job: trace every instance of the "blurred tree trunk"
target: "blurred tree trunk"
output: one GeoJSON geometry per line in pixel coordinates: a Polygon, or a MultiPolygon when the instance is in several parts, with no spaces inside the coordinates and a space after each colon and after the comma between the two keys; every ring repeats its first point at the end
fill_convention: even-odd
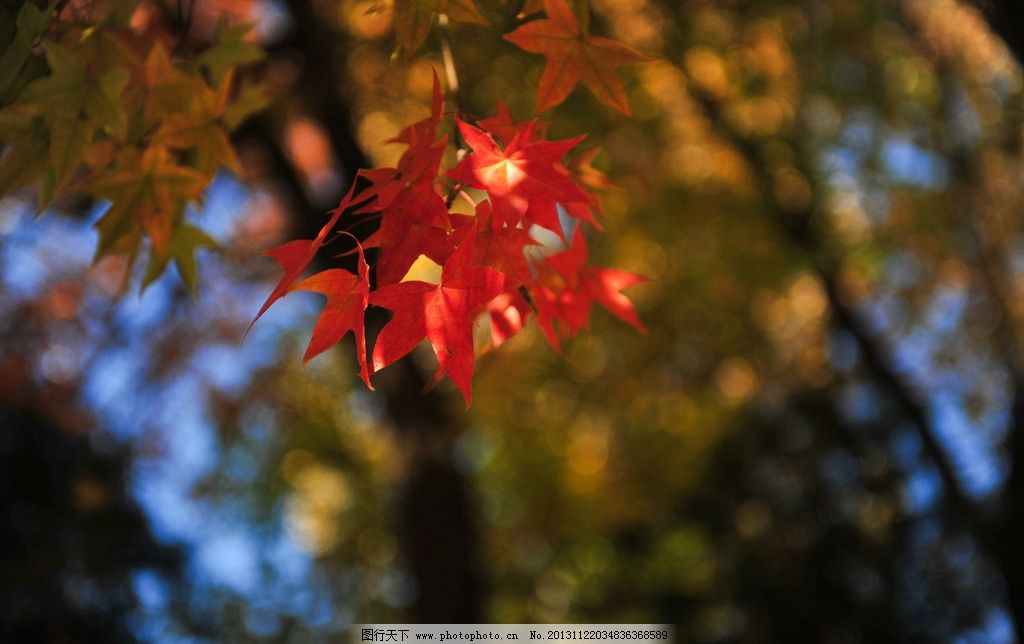
{"type": "Polygon", "coordinates": [[[388,399],[388,408],[407,456],[404,487],[400,501],[400,528],[404,551],[417,587],[417,598],[410,611],[410,621],[420,623],[479,623],[483,618],[476,511],[469,480],[458,468],[453,458],[456,442],[463,432],[461,401],[441,394],[437,388],[425,393],[425,373],[410,359],[404,359],[400,367],[381,373],[378,386],[388,399]]]}

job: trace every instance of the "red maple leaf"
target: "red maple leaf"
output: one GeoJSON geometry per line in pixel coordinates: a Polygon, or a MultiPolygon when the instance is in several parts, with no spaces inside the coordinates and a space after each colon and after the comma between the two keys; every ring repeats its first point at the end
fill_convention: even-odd
{"type": "Polygon", "coordinates": [[[569,336],[574,334],[587,325],[593,302],[599,303],[612,314],[635,327],[642,332],[646,330],[630,300],[620,292],[627,287],[648,281],[645,277],[620,269],[586,266],[587,256],[587,246],[581,228],[577,227],[569,248],[546,259],[547,274],[541,276],[530,285],[530,291],[537,309],[538,323],[553,346],[559,348],[558,336],[569,336]]]}
{"type": "Polygon", "coordinates": [[[540,139],[545,136],[548,124],[540,122],[516,122],[512,117],[507,107],[499,97],[497,103],[497,114],[480,120],[478,124],[483,130],[489,132],[504,144],[508,144],[518,134],[532,125],[532,135],[540,139]]]}
{"type": "Polygon", "coordinates": [[[592,147],[581,151],[570,160],[568,168],[576,181],[581,185],[593,190],[601,190],[615,187],[615,185],[603,171],[593,167],[592,163],[600,151],[600,147],[592,147]]]}
{"type": "Polygon", "coordinates": [[[457,124],[463,137],[474,151],[447,172],[449,177],[467,186],[486,190],[492,201],[494,213],[508,225],[515,226],[527,212],[531,201],[586,202],[591,198],[574,182],[560,162],[563,156],[582,140],[584,136],[558,141],[545,141],[533,138],[533,127],[527,126],[516,135],[503,150],[488,133],[457,119],[457,124]]]}
{"type": "Polygon", "coordinates": [[[548,286],[548,280],[538,280],[528,285],[528,291],[535,308],[538,325],[544,333],[549,342],[557,351],[561,351],[560,338],[574,335],[585,323],[590,311],[590,306],[581,306],[581,301],[560,290],[555,290],[548,286]]]}
{"type": "MultiPolygon", "coordinates": [[[[318,250],[323,245],[327,235],[341,217],[351,206],[355,188],[355,183],[343,198],[315,239],[309,240],[295,240],[268,250],[264,254],[273,258],[285,271],[282,277],[249,325],[249,330],[268,308],[287,293],[292,284],[299,278],[312,261],[318,250]]],[[[359,198],[356,208],[349,214],[358,214],[366,204],[359,198]]]]}
{"type": "Polygon", "coordinates": [[[531,309],[529,304],[523,296],[517,291],[510,291],[499,295],[486,305],[491,319],[491,347],[496,348],[500,346],[524,327],[531,309]]]}
{"type": "Polygon", "coordinates": [[[383,212],[379,232],[372,242],[382,249],[376,267],[377,283],[383,285],[396,283],[404,276],[421,253],[442,264],[453,249],[447,234],[451,227],[446,204],[433,187],[447,143],[447,137],[435,141],[443,107],[443,100],[439,80],[435,73],[431,116],[405,128],[392,142],[406,143],[410,146],[399,160],[398,167],[364,170],[360,174],[372,184],[363,194],[376,197],[376,206],[383,212]]]}
{"type": "Polygon", "coordinates": [[[474,239],[471,235],[456,248],[444,265],[440,285],[417,281],[402,282],[383,287],[370,294],[370,303],[390,309],[394,314],[378,336],[373,353],[373,370],[379,370],[406,355],[425,337],[429,340],[441,367],[457,386],[470,405],[474,354],[472,329],[475,313],[497,296],[514,286],[514,281],[494,269],[471,266],[474,239]]]}
{"type": "Polygon", "coordinates": [[[591,206],[592,200],[557,203],[549,200],[539,199],[531,203],[523,218],[524,224],[540,226],[554,232],[564,241],[565,235],[563,223],[559,215],[558,206],[561,205],[567,214],[590,224],[597,230],[601,230],[601,227],[591,214],[591,206]]]}
{"type": "MultiPolygon", "coordinates": [[[[442,157],[447,144],[447,138],[438,141],[437,129],[440,123],[444,102],[439,78],[434,71],[433,79],[431,115],[404,128],[398,135],[386,142],[407,144],[409,148],[400,158],[397,168],[361,169],[358,174],[372,184],[359,195],[359,199],[376,199],[375,206],[378,210],[386,209],[399,195],[402,190],[419,183],[432,183],[437,174],[442,157]]],[[[447,226],[446,214],[432,211],[426,215],[426,219],[434,219],[436,225],[447,226]]]]}
{"type": "Polygon", "coordinates": [[[618,41],[587,34],[565,0],[544,0],[547,19],[529,22],[503,37],[526,51],[543,54],[548,60],[539,82],[537,113],[543,112],[561,103],[580,81],[588,86],[599,101],[625,114],[629,114],[628,98],[616,70],[620,66],[650,60],[647,56],[618,41]]]}
{"type": "Polygon", "coordinates": [[[358,257],[358,276],[342,269],[329,269],[316,274],[292,286],[290,290],[303,290],[321,293],[327,297],[327,302],[315,325],[312,337],[303,358],[307,362],[341,340],[350,330],[354,333],[356,358],[360,368],[359,374],[369,388],[373,389],[369,379],[364,326],[365,311],[369,300],[369,267],[365,260],[362,248],[357,241],[358,257]]]}
{"type": "MultiPolygon", "coordinates": [[[[565,241],[564,227],[557,207],[561,205],[566,214],[588,223],[599,231],[603,229],[595,218],[595,214],[602,214],[600,202],[594,194],[584,191],[586,201],[564,201],[559,204],[551,200],[539,199],[531,201],[530,206],[524,217],[524,223],[543,227],[556,233],[565,241]]],[[[591,189],[611,187],[611,183],[604,174],[589,165],[600,149],[595,147],[580,152],[571,159],[568,168],[557,164],[556,169],[570,177],[579,186],[585,186],[591,189]]]]}
{"type": "Polygon", "coordinates": [[[597,146],[578,152],[569,162],[568,170],[575,181],[590,192],[590,201],[585,204],[577,202],[565,204],[567,212],[578,219],[588,222],[600,231],[602,227],[598,222],[595,216],[603,216],[603,210],[600,200],[594,191],[599,190],[606,190],[615,186],[605,173],[591,165],[600,150],[597,146]]]}
{"type": "MultiPolygon", "coordinates": [[[[472,150],[447,175],[461,185],[486,190],[488,198],[476,205],[475,216],[453,214],[435,187],[448,138],[437,136],[445,102],[435,73],[430,116],[403,129],[393,142],[409,145],[396,167],[360,170],[359,177],[315,239],[293,241],[266,252],[280,264],[285,272],[256,317],[291,289],[318,292],[327,298],[303,358],[307,362],[353,331],[360,377],[370,386],[370,374],[407,355],[422,339],[428,339],[440,364],[434,380],[448,375],[470,403],[475,358],[473,336],[475,317],[485,309],[490,319],[491,345],[495,349],[522,329],[532,309],[545,335],[557,349],[560,337],[574,334],[586,326],[595,301],[628,323],[645,330],[632,304],[620,291],[645,279],[618,269],[586,267],[587,247],[579,224],[567,249],[533,265],[524,257],[523,248],[535,243],[528,230],[534,225],[550,228],[564,238],[565,213],[598,226],[593,216],[601,206],[590,190],[608,187],[608,179],[589,165],[596,151],[581,152],[566,166],[562,160],[584,137],[547,142],[541,122],[516,122],[500,101],[497,115],[480,122],[508,143],[501,147],[490,133],[456,119],[458,129],[472,150]],[[343,214],[381,216],[378,230],[342,256],[358,253],[357,273],[330,268],[296,284],[343,214]],[[371,303],[394,312],[378,337],[368,366],[364,323],[365,310],[371,303]],[[420,281],[398,282],[421,254],[444,266],[439,285],[420,281]],[[378,289],[370,293],[369,269],[363,249],[380,247],[376,270],[378,289]],[[364,189],[353,198],[357,184],[364,189]]],[[[547,0],[549,22],[567,21],[564,0],[547,0]]]]}
{"type": "Polygon", "coordinates": [[[392,284],[400,281],[421,253],[441,264],[446,260],[452,249],[447,233],[451,226],[445,201],[433,188],[446,143],[444,138],[435,145],[413,147],[403,156],[397,169],[380,169],[364,174],[374,184],[370,190],[377,194],[383,212],[377,242],[382,251],[377,263],[377,280],[380,285],[392,284]]]}
{"type": "Polygon", "coordinates": [[[523,252],[525,246],[538,244],[526,229],[518,226],[507,226],[499,219],[493,217],[490,201],[483,201],[476,205],[476,217],[459,216],[455,231],[456,238],[461,240],[467,235],[475,235],[475,241],[471,260],[473,265],[491,267],[508,276],[524,283],[531,279],[531,271],[527,260],[523,252]]]}
{"type": "Polygon", "coordinates": [[[409,138],[418,142],[399,158],[398,168],[382,168],[361,171],[360,175],[372,183],[359,197],[376,197],[375,205],[381,212],[380,232],[374,236],[373,244],[380,247],[381,254],[377,262],[377,284],[382,285],[394,284],[402,278],[420,255],[425,255],[440,264],[452,253],[452,245],[446,234],[453,227],[444,201],[434,188],[434,183],[448,139],[444,136],[436,142],[424,142],[425,128],[409,130],[409,138]]]}
{"type": "Polygon", "coordinates": [[[386,142],[391,143],[404,143],[412,147],[432,144],[437,138],[437,129],[442,116],[444,103],[440,80],[435,69],[433,76],[431,111],[430,116],[406,127],[395,137],[386,142]]]}

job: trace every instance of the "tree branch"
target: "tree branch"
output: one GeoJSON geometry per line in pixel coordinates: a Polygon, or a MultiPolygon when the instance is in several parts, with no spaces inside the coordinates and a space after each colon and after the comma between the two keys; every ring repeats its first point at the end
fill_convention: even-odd
{"type": "MultiPolygon", "coordinates": [[[[769,214],[787,239],[807,255],[825,289],[830,311],[836,324],[855,339],[865,366],[875,379],[888,390],[919,436],[927,454],[939,472],[950,502],[956,512],[978,519],[977,508],[964,495],[955,469],[946,451],[936,436],[927,411],[913,387],[904,380],[891,363],[884,342],[873,333],[855,309],[844,302],[838,278],[840,261],[831,254],[813,226],[812,219],[817,200],[812,198],[807,206],[796,212],[788,212],[775,200],[773,182],[768,169],[769,165],[758,145],[730,128],[724,121],[721,108],[717,101],[690,84],[691,94],[711,122],[717,125],[719,133],[739,151],[753,171],[758,188],[768,206],[769,214]]],[[[799,168],[813,185],[813,173],[804,167],[799,168]]],[[[812,189],[815,196],[820,192],[812,189]]]]}

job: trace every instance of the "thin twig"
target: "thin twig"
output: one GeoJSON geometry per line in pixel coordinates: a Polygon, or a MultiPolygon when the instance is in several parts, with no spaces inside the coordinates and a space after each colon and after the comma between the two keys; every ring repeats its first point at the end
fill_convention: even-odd
{"type": "Polygon", "coordinates": [[[177,17],[181,25],[181,29],[178,40],[173,50],[175,52],[179,52],[185,45],[192,26],[193,16],[193,12],[195,0],[177,0],[176,7],[177,17]],[[183,5],[187,2],[187,8],[183,9],[183,5]]]}
{"type": "MultiPolygon", "coordinates": [[[[459,113],[459,91],[460,87],[451,47],[449,29],[449,20],[446,14],[441,13],[437,16],[441,39],[442,57],[448,90],[448,102],[455,112],[459,113]]],[[[455,128],[454,135],[455,144],[459,151],[457,155],[460,160],[469,149],[458,128],[455,128]]]]}

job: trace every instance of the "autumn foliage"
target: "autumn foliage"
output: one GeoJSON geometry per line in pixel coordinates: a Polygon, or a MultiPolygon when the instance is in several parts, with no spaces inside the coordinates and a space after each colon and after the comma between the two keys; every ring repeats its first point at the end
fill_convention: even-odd
{"type": "Polygon", "coordinates": [[[239,80],[238,67],[261,59],[261,50],[246,39],[250,26],[219,23],[214,42],[185,61],[174,60],[175,39],[158,28],[134,2],[51,3],[42,9],[31,2],[23,3],[12,21],[6,7],[0,7],[0,47],[13,21],[14,35],[0,59],[0,141],[4,153],[0,160],[0,196],[35,184],[41,211],[63,196],[82,194],[111,203],[96,224],[98,239],[96,258],[125,254],[134,263],[148,248],[149,256],[142,285],[149,285],[173,262],[187,287],[195,291],[197,282],[194,254],[198,247],[214,247],[217,243],[185,216],[189,205],[198,203],[220,167],[236,172],[241,169],[229,133],[267,103],[262,92],[251,79],[239,80]]]}
{"type": "MultiPolygon", "coordinates": [[[[586,327],[594,302],[640,330],[644,328],[631,303],[620,291],[644,279],[626,271],[588,266],[584,228],[600,230],[601,205],[595,190],[610,184],[590,163],[597,148],[579,149],[586,136],[549,141],[543,121],[516,122],[499,99],[493,116],[477,120],[446,112],[441,83],[435,74],[431,114],[407,127],[390,142],[407,146],[395,168],[361,169],[358,179],[314,239],[293,241],[267,252],[285,272],[256,317],[291,290],[311,290],[325,295],[328,301],[315,326],[305,357],[307,361],[353,332],[360,377],[371,387],[371,375],[403,357],[426,338],[438,359],[439,375],[449,376],[470,403],[475,353],[473,329],[479,315],[490,318],[490,338],[483,348],[495,348],[522,329],[532,315],[553,347],[586,327]],[[334,267],[298,281],[320,251],[334,255],[358,254],[356,273],[334,267]],[[393,313],[367,356],[364,320],[367,306],[380,306],[393,313]],[[421,255],[443,267],[439,284],[405,278],[421,255]],[[345,232],[354,224],[376,215],[380,217],[379,231],[360,242],[345,232]],[[554,232],[565,246],[558,252],[543,251],[532,233],[538,227],[554,232]],[[444,155],[452,145],[460,146],[461,160],[442,172],[444,155]],[[363,253],[373,247],[380,250],[372,275],[363,253]],[[469,205],[473,216],[452,211],[458,199],[469,205]],[[456,137],[441,134],[453,124],[456,137]]],[[[615,67],[647,58],[623,44],[588,34],[565,0],[545,0],[546,18],[527,21],[505,37],[520,47],[548,58],[537,93],[537,114],[559,105],[579,82],[585,84],[603,104],[628,114],[628,101],[615,67]]],[[[483,16],[470,1],[419,2],[396,2],[396,32],[400,50],[413,51],[421,44],[433,13],[449,11],[453,19],[481,23],[483,16]]]]}
{"type": "MultiPolygon", "coordinates": [[[[640,281],[638,276],[614,269],[587,267],[586,229],[600,231],[601,206],[597,192],[611,184],[591,163],[598,149],[581,149],[586,134],[563,140],[549,140],[544,120],[516,121],[499,97],[491,115],[482,119],[447,108],[440,80],[435,76],[429,116],[404,128],[391,142],[406,148],[394,168],[364,168],[314,239],[294,240],[267,252],[285,271],[256,317],[291,290],[308,290],[328,298],[304,358],[308,361],[353,332],[360,375],[369,387],[372,374],[404,356],[425,338],[433,346],[441,374],[451,378],[470,402],[476,316],[490,316],[490,337],[480,348],[497,348],[534,317],[552,346],[585,328],[594,302],[642,330],[640,320],[621,290],[640,281]],[[371,305],[390,310],[392,316],[368,352],[364,316],[371,305]],[[424,257],[442,268],[439,284],[410,278],[410,271],[424,257]],[[538,230],[551,231],[564,247],[539,244],[538,230]],[[352,272],[323,259],[348,256],[352,272]],[[325,270],[301,279],[314,261],[325,270]]],[[[44,9],[27,2],[17,12],[14,29],[0,29],[0,40],[10,41],[0,62],[0,194],[35,185],[41,210],[66,194],[85,194],[108,204],[97,221],[97,257],[127,255],[129,267],[148,253],[143,289],[174,264],[188,288],[197,289],[195,249],[217,244],[188,218],[189,207],[200,203],[219,168],[242,172],[230,134],[266,103],[257,77],[238,70],[262,57],[247,35],[250,26],[220,22],[213,41],[182,57],[183,41],[154,26],[153,6],[108,1],[85,5],[50,2],[44,9]]],[[[550,112],[581,84],[606,106],[628,115],[629,102],[616,68],[648,58],[622,43],[591,34],[586,3],[525,2],[505,40],[546,60],[536,93],[535,116],[550,112]]],[[[395,0],[393,7],[396,53],[408,57],[421,48],[433,26],[455,21],[485,27],[488,19],[473,0],[395,0]]],[[[448,85],[455,88],[454,65],[448,60],[448,85]]]]}

